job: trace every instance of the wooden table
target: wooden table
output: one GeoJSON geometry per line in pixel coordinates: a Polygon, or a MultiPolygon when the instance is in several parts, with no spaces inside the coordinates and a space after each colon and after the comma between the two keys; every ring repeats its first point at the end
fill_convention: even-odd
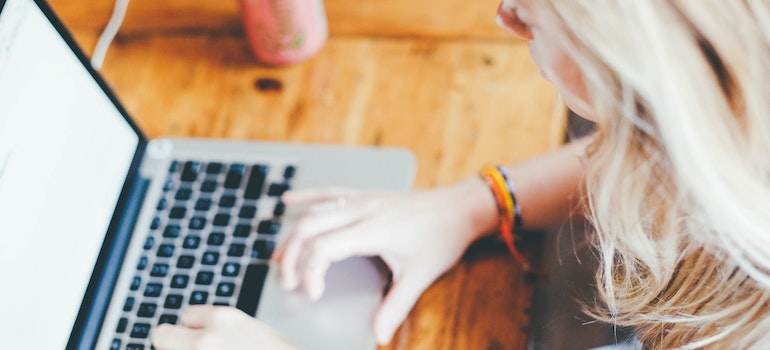
{"type": "MultiPolygon", "coordinates": [[[[333,144],[399,146],[413,150],[419,162],[416,188],[445,185],[474,174],[483,164],[519,161],[560,145],[566,121],[551,86],[541,79],[530,60],[525,43],[514,39],[496,27],[494,19],[498,0],[326,0],[331,37],[320,54],[305,63],[278,69],[259,66],[252,56],[244,39],[236,0],[132,0],[124,24],[106,58],[102,73],[128,110],[148,136],[189,136],[263,140],[283,140],[333,144]],[[278,89],[260,89],[259,79],[271,79],[280,82],[278,89]]],[[[486,244],[469,252],[459,265],[440,279],[423,295],[388,349],[525,349],[533,288],[523,281],[522,273],[502,249],[486,244]]],[[[50,0],[53,7],[89,55],[113,8],[112,0],[50,0]]]]}

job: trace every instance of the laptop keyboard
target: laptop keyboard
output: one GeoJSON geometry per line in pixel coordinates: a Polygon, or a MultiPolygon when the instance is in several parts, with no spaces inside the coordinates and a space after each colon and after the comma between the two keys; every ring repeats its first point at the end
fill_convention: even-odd
{"type": "Polygon", "coordinates": [[[188,305],[203,304],[234,306],[253,316],[256,312],[257,306],[268,268],[268,261],[275,247],[275,236],[280,229],[285,207],[279,197],[289,188],[296,171],[294,165],[223,163],[188,160],[171,162],[155,215],[147,232],[142,254],[137,265],[110,350],[124,349],[133,350],[150,349],[150,332],[154,326],[163,323],[178,324],[180,312],[188,305]]]}

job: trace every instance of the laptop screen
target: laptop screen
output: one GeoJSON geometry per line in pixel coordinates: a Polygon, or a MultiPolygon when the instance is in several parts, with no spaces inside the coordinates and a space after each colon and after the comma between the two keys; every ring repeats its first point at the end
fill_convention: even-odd
{"type": "Polygon", "coordinates": [[[0,239],[0,316],[3,329],[0,333],[0,348],[63,349],[66,345],[140,138],[84,67],[33,0],[7,0],[0,13],[0,239]]]}

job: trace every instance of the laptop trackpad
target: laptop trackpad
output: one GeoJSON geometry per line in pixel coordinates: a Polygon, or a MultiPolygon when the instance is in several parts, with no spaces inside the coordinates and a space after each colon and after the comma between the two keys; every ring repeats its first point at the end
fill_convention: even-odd
{"type": "Polygon", "coordinates": [[[381,301],[386,279],[385,267],[378,260],[358,257],[348,259],[332,265],[326,276],[326,289],[321,299],[316,302],[309,301],[300,286],[297,291],[286,293],[279,287],[276,267],[270,269],[257,312],[257,318],[271,325],[303,349],[356,349],[376,349],[376,344],[372,329],[374,311],[381,301]]]}

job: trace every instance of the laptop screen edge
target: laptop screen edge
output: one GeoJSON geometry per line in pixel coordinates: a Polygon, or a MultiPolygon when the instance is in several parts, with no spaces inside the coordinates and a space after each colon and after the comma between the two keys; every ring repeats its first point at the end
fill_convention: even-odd
{"type": "MultiPolygon", "coordinates": [[[[139,140],[112,217],[84,296],[67,345],[67,349],[93,349],[120,269],[132,232],[138,209],[141,205],[141,199],[147,186],[147,181],[139,177],[139,168],[148,140],[128,114],[108,85],[90,64],[90,62],[67,29],[45,0],[34,0],[37,5],[94,80],[137,135],[139,140]]],[[[2,10],[5,0],[0,0],[0,12],[2,10]]]]}

